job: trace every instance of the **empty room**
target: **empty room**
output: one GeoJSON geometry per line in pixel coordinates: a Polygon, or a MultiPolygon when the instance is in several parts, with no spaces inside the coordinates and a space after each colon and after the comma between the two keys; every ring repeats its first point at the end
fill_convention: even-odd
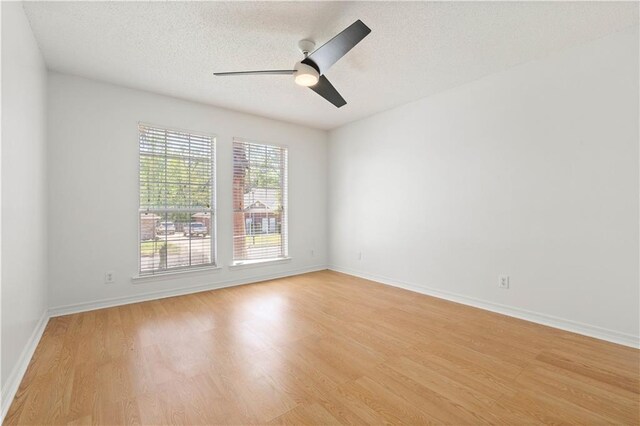
{"type": "Polygon", "coordinates": [[[1,1],[0,252],[0,368],[2,425],[160,425],[507,424],[640,425],[640,2],[557,2],[123,1],[1,1]]]}

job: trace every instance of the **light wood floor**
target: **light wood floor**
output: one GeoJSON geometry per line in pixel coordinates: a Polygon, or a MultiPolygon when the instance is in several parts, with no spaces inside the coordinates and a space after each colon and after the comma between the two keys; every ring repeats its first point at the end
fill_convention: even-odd
{"type": "Polygon", "coordinates": [[[6,419],[5,424],[300,424],[369,423],[528,424],[532,423],[639,424],[639,351],[328,271],[278,280],[54,318],[50,321],[6,419]]]}

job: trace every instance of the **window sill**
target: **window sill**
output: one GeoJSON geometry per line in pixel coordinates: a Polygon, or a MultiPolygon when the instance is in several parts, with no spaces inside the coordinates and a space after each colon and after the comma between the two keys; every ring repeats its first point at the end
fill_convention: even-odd
{"type": "Polygon", "coordinates": [[[199,268],[176,270],[153,274],[137,275],[130,278],[134,284],[141,284],[154,281],[180,278],[184,276],[201,275],[219,271],[223,268],[216,266],[208,266],[199,268]]]}
{"type": "Polygon", "coordinates": [[[273,265],[273,264],[288,263],[293,259],[290,257],[283,257],[283,258],[256,260],[241,261],[235,262],[229,265],[229,269],[241,269],[257,267],[273,265]]]}

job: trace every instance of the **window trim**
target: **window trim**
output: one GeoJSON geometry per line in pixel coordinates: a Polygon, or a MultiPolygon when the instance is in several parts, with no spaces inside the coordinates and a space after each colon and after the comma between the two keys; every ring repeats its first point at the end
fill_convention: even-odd
{"type": "Polygon", "coordinates": [[[264,266],[268,266],[274,264],[286,263],[291,262],[292,258],[288,256],[287,257],[283,257],[263,259],[250,260],[234,261],[227,267],[232,270],[264,266]]]}
{"type": "Polygon", "coordinates": [[[154,277],[158,278],[189,274],[194,272],[213,271],[221,269],[218,263],[217,255],[218,253],[218,231],[217,196],[218,192],[217,165],[217,135],[210,132],[190,130],[168,126],[155,124],[139,120],[136,124],[137,133],[138,159],[137,163],[138,195],[137,224],[137,273],[132,277],[132,281],[136,281],[145,282],[154,277]],[[212,231],[211,246],[211,262],[206,264],[194,265],[183,267],[178,267],[160,271],[153,271],[145,273],[141,271],[142,260],[141,251],[141,227],[140,214],[146,211],[160,210],[158,209],[142,209],[140,205],[140,197],[141,193],[140,188],[140,126],[156,128],[181,133],[194,134],[211,138],[212,147],[211,154],[211,165],[212,189],[211,208],[203,211],[210,211],[211,215],[211,227],[212,231]]]}
{"type": "Polygon", "coordinates": [[[218,266],[214,266],[210,265],[197,265],[189,267],[177,268],[170,269],[166,272],[151,274],[136,274],[131,277],[133,284],[143,284],[151,281],[173,279],[191,275],[204,275],[218,272],[224,268],[218,266]]]}
{"type": "MultiPolygon", "coordinates": [[[[231,142],[232,152],[234,142],[272,146],[285,149],[286,151],[286,163],[285,167],[286,179],[286,186],[285,190],[286,196],[286,204],[284,205],[285,219],[281,225],[286,231],[286,240],[285,242],[286,252],[283,256],[271,258],[259,259],[252,259],[236,260],[233,258],[234,254],[234,245],[233,222],[231,226],[232,230],[231,253],[232,257],[231,262],[228,267],[231,269],[239,269],[253,267],[267,266],[274,263],[281,263],[291,261],[291,254],[289,248],[289,189],[289,179],[290,149],[288,144],[272,142],[258,141],[253,139],[235,136],[232,136],[231,142]]],[[[231,196],[233,200],[233,178],[231,180],[231,196]]],[[[235,212],[232,200],[231,207],[232,218],[235,212]]],[[[234,165],[232,156],[232,174],[234,165]]]]}

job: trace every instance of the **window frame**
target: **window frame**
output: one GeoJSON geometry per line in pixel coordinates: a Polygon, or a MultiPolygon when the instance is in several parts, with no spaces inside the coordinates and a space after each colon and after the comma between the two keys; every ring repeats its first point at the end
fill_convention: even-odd
{"type": "Polygon", "coordinates": [[[137,128],[138,160],[137,164],[138,196],[137,227],[137,275],[133,276],[134,280],[142,280],[169,275],[173,275],[206,270],[215,270],[219,269],[217,257],[218,228],[217,223],[217,172],[216,165],[217,143],[217,135],[209,132],[205,132],[190,130],[168,126],[160,125],[142,121],[137,121],[137,128]],[[211,193],[210,208],[202,210],[204,212],[209,211],[211,216],[210,223],[211,233],[210,251],[211,261],[205,264],[193,265],[169,268],[162,270],[155,270],[143,272],[141,268],[142,264],[141,235],[141,222],[140,217],[142,213],[161,211],[168,212],[193,211],[196,209],[180,208],[174,210],[170,209],[143,209],[141,206],[141,185],[140,174],[141,170],[140,151],[140,127],[146,127],[159,129],[169,131],[207,137],[211,139],[211,193]]]}
{"type": "Polygon", "coordinates": [[[283,205],[284,219],[281,219],[281,235],[284,231],[285,238],[283,242],[284,252],[282,256],[273,258],[249,259],[236,260],[234,257],[234,240],[235,239],[233,218],[231,226],[232,232],[231,251],[232,258],[229,267],[232,269],[239,269],[245,267],[254,267],[265,266],[275,263],[287,262],[291,260],[289,249],[289,174],[290,152],[289,145],[281,143],[259,141],[242,137],[233,136],[231,142],[232,160],[231,199],[232,197],[231,209],[232,219],[235,212],[233,198],[233,176],[235,164],[235,159],[233,156],[233,146],[236,141],[241,143],[271,146],[284,149],[286,153],[284,171],[284,179],[286,183],[283,187],[283,205]]]}

